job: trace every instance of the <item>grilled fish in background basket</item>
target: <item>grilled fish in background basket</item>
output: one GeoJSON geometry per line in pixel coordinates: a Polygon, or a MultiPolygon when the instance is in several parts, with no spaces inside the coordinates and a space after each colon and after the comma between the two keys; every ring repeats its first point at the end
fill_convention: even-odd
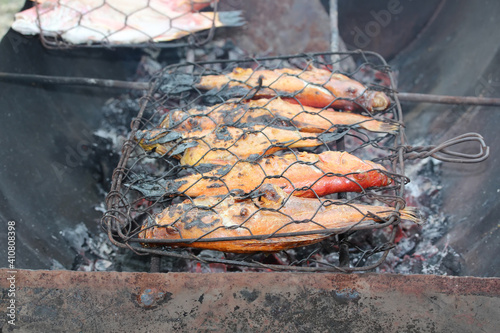
{"type": "Polygon", "coordinates": [[[128,0],[36,0],[34,7],[16,14],[12,29],[22,34],[29,35],[41,34],[46,37],[57,37],[70,44],[85,44],[94,43],[117,44],[136,44],[148,42],[160,42],[176,40],[196,32],[222,26],[240,26],[244,23],[240,11],[222,12],[198,11],[218,1],[216,0],[152,0],[148,1],[128,0]]]}
{"type": "Polygon", "coordinates": [[[358,158],[346,152],[324,151],[320,153],[302,152],[290,149],[322,146],[339,139],[350,129],[357,128],[373,132],[395,134],[398,130],[398,124],[386,119],[374,119],[372,112],[383,111],[389,107],[391,101],[383,92],[369,90],[362,84],[346,76],[310,66],[305,70],[292,69],[258,70],[237,68],[227,75],[205,75],[192,85],[197,89],[210,90],[240,97],[212,106],[198,106],[187,109],[170,110],[155,129],[137,131],[135,139],[145,151],[179,159],[181,165],[195,168],[201,165],[212,165],[212,170],[171,179],[148,177],[134,179],[127,185],[149,197],[187,196],[188,200],[167,207],[163,212],[150,215],[139,233],[139,238],[158,241],[143,246],[191,247],[237,253],[268,252],[284,250],[319,242],[334,233],[371,227],[394,216],[416,222],[416,214],[410,207],[397,212],[390,207],[358,204],[318,197],[340,192],[364,192],[366,188],[378,187],[382,188],[392,183],[389,173],[382,165],[358,158]],[[361,110],[368,112],[369,116],[349,112],[361,110]]]}

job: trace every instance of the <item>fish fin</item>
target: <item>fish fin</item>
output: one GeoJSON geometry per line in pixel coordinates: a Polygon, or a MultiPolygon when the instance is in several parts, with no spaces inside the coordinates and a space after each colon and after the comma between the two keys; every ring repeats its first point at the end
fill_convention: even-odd
{"type": "MultiPolygon", "coordinates": [[[[199,30],[194,31],[190,31],[180,30],[176,32],[172,32],[170,28],[166,33],[157,36],[153,38],[154,43],[155,42],[165,42],[179,39],[186,36],[194,33],[198,31],[199,30]]],[[[204,28],[200,30],[208,29],[209,28],[204,28]]]]}
{"type": "Polygon", "coordinates": [[[384,122],[380,127],[380,129],[382,132],[386,132],[392,134],[396,134],[398,133],[400,128],[400,124],[394,123],[386,123],[384,122]]]}
{"type": "Polygon", "coordinates": [[[225,12],[221,12],[217,13],[216,19],[216,26],[235,27],[242,26],[246,23],[244,19],[241,14],[242,14],[242,11],[229,11],[225,12]]]}
{"type": "MultiPolygon", "coordinates": [[[[232,99],[238,99],[247,95],[250,91],[250,89],[245,87],[235,86],[233,87],[225,86],[222,90],[215,88],[208,91],[204,93],[202,97],[204,103],[212,105],[227,102],[232,99]]],[[[203,89],[204,86],[198,85],[199,88],[203,89]]]]}
{"type": "Polygon", "coordinates": [[[340,139],[346,135],[348,131],[349,130],[338,130],[338,129],[332,132],[322,133],[318,135],[318,139],[324,142],[332,142],[340,139]]]}
{"type": "Polygon", "coordinates": [[[166,129],[163,132],[151,134],[151,132],[146,130],[146,131],[136,133],[136,138],[139,140],[143,140],[143,143],[147,145],[158,144],[163,144],[178,140],[178,139],[182,138],[182,134],[176,131],[170,131],[166,129]],[[155,134],[157,136],[151,136],[155,134]]]}
{"type": "Polygon", "coordinates": [[[167,188],[172,188],[172,186],[167,187],[168,181],[164,179],[158,179],[153,177],[142,175],[144,176],[131,176],[129,180],[124,185],[129,188],[137,191],[141,193],[148,198],[158,198],[168,194],[167,188]]]}
{"type": "Polygon", "coordinates": [[[198,142],[194,141],[186,141],[188,142],[183,142],[177,145],[176,145],[174,149],[168,152],[169,155],[172,156],[178,155],[182,153],[186,150],[190,148],[198,146],[198,142]]]}

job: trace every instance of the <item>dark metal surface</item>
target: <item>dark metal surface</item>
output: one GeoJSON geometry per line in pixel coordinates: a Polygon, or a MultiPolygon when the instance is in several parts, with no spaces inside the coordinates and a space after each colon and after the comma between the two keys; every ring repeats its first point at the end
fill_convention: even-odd
{"type": "MultiPolygon", "coordinates": [[[[91,231],[99,230],[96,222],[101,214],[91,208],[103,201],[97,185],[102,175],[100,169],[101,161],[94,159],[94,144],[98,143],[93,133],[99,126],[102,116],[100,111],[105,101],[116,95],[116,90],[103,88],[48,86],[38,84],[1,81],[0,86],[0,135],[1,139],[0,156],[0,220],[5,221],[14,220],[18,229],[18,267],[38,269],[51,267],[54,259],[67,268],[71,267],[75,254],[59,232],[83,221],[91,231]]],[[[86,76],[110,79],[125,80],[135,72],[140,53],[136,51],[125,52],[118,55],[106,50],[52,51],[45,50],[36,39],[25,38],[10,31],[0,42],[0,71],[4,72],[62,76],[86,76]]],[[[5,240],[6,228],[1,228],[0,237],[5,240]]],[[[0,254],[6,256],[6,247],[1,247],[0,254]]]]}
{"type": "MultiPolygon", "coordinates": [[[[479,165],[453,164],[443,164],[442,177],[443,213],[449,216],[445,234],[437,245],[441,248],[451,246],[464,260],[463,274],[477,276],[500,276],[500,229],[498,224],[500,211],[500,147],[497,143],[500,124],[500,107],[461,106],[410,103],[402,106],[405,111],[406,133],[410,143],[426,137],[427,142],[444,142],[462,133],[473,132],[481,133],[485,141],[490,143],[490,158],[479,165]]],[[[474,1],[446,1],[441,14],[415,41],[412,46],[393,60],[391,66],[400,71],[398,88],[402,91],[441,95],[500,98],[500,49],[497,36],[492,32],[500,30],[500,1],[474,1]]],[[[460,146],[457,152],[470,153],[477,150],[468,144],[460,146]]]]}
{"type": "Polygon", "coordinates": [[[406,102],[413,102],[432,103],[445,104],[468,105],[496,106],[500,106],[500,98],[475,97],[473,96],[449,96],[428,94],[414,93],[399,92],[398,95],[401,101],[406,102]]]}
{"type": "Polygon", "coordinates": [[[389,60],[408,47],[418,38],[421,33],[427,31],[428,26],[442,15],[448,15],[447,11],[442,11],[442,6],[447,0],[429,1],[400,0],[396,1],[384,0],[373,0],[369,1],[359,0],[339,0],[338,8],[339,12],[339,29],[342,38],[348,49],[360,49],[374,51],[380,54],[385,58],[389,60]]]}
{"type": "MultiPolygon", "coordinates": [[[[332,274],[251,273],[201,274],[175,273],[162,274],[101,272],[93,273],[62,271],[21,271],[16,273],[16,329],[25,332],[124,332],[174,332],[267,332],[276,330],[298,332],[340,331],[345,332],[495,332],[500,324],[500,279],[407,275],[354,275],[332,274]]],[[[14,327],[5,323],[8,282],[6,270],[0,270],[0,285],[3,292],[0,307],[2,332],[12,332],[14,327]]]]}
{"type": "Polygon", "coordinates": [[[111,88],[125,89],[148,90],[150,84],[146,82],[133,82],[117,80],[95,78],[77,77],[52,76],[28,74],[6,73],[1,72],[0,75],[0,80],[10,82],[19,82],[27,84],[39,84],[62,85],[88,86],[92,87],[111,88]]]}
{"type": "Polygon", "coordinates": [[[221,31],[215,31],[220,36],[226,36],[249,55],[258,55],[262,56],[292,54],[304,52],[324,52],[330,50],[330,21],[327,13],[319,0],[283,0],[279,1],[257,0],[248,1],[244,0],[222,0],[219,7],[220,11],[231,10],[242,10],[247,25],[229,30],[225,33],[221,31]]]}

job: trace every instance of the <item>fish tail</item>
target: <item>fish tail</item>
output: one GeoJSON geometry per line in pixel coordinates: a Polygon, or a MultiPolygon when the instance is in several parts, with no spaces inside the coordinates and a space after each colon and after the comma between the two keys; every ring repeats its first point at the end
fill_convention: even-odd
{"type": "Polygon", "coordinates": [[[400,211],[401,217],[401,219],[406,220],[413,222],[417,224],[421,224],[422,222],[421,216],[420,213],[417,208],[413,207],[406,207],[406,208],[400,211]]]}
{"type": "Polygon", "coordinates": [[[396,123],[390,123],[377,120],[373,120],[365,122],[359,124],[360,127],[373,132],[377,132],[395,134],[399,131],[400,125],[396,123]]]}
{"type": "Polygon", "coordinates": [[[241,14],[242,14],[242,11],[229,11],[225,12],[220,12],[216,14],[215,26],[220,27],[220,26],[231,27],[241,26],[245,24],[246,23],[244,19],[241,14]]]}

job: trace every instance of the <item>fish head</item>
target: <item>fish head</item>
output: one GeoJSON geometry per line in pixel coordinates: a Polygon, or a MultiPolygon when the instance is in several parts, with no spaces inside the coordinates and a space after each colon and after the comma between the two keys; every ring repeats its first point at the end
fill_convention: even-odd
{"type": "Polygon", "coordinates": [[[239,201],[237,200],[228,205],[226,210],[220,212],[219,215],[222,220],[222,225],[225,227],[231,227],[242,226],[245,222],[253,217],[258,210],[258,207],[257,207],[247,200],[245,201],[239,201]]]}
{"type": "Polygon", "coordinates": [[[386,186],[392,184],[392,179],[388,176],[386,168],[381,165],[374,162],[365,160],[362,169],[358,175],[359,181],[365,181],[369,182],[369,186],[386,186]],[[367,171],[371,169],[373,171],[367,171]]]}
{"type": "Polygon", "coordinates": [[[197,145],[197,142],[190,141],[182,142],[182,133],[160,128],[154,128],[156,129],[137,131],[133,139],[147,152],[155,152],[161,155],[164,155],[168,153],[169,156],[174,156],[179,154],[189,148],[197,145]]]}
{"type": "MultiPolygon", "coordinates": [[[[179,211],[179,209],[173,208],[174,209],[169,208],[158,214],[157,216],[148,218],[146,223],[142,225],[140,234],[138,234],[139,238],[146,239],[175,239],[180,237],[180,231],[175,225],[175,221],[182,215],[182,211],[179,211]]],[[[146,246],[149,244],[145,243],[144,246],[146,246]]]]}
{"type": "MultiPolygon", "coordinates": [[[[45,17],[44,25],[47,20],[51,20],[49,23],[52,23],[51,16],[51,12],[55,12],[56,8],[58,4],[57,1],[44,1],[28,9],[21,12],[15,14],[15,20],[12,24],[12,29],[22,34],[27,35],[34,35],[40,33],[40,26],[39,17],[45,17]],[[47,19],[47,14],[49,15],[47,19]]],[[[44,26],[44,31],[47,35],[47,32],[52,32],[44,26]]]]}
{"type": "Polygon", "coordinates": [[[147,152],[155,152],[161,144],[157,140],[162,138],[165,134],[165,129],[153,129],[151,130],[147,130],[137,131],[134,137],[134,139],[141,147],[143,149],[147,152]]]}
{"type": "Polygon", "coordinates": [[[166,129],[170,128],[175,124],[182,122],[183,120],[187,118],[187,116],[185,112],[181,110],[174,110],[165,114],[163,119],[158,127],[166,129]]]}
{"type": "Polygon", "coordinates": [[[332,170],[336,170],[336,172],[344,174],[350,174],[350,177],[358,182],[365,184],[365,187],[376,186],[385,186],[391,184],[391,178],[387,176],[385,167],[377,163],[367,160],[362,160],[346,152],[328,151],[318,155],[319,159],[324,165],[326,169],[332,170]]]}
{"type": "Polygon", "coordinates": [[[219,209],[219,215],[222,219],[222,224],[226,227],[235,227],[240,226],[244,227],[245,223],[252,218],[263,209],[278,209],[282,207],[284,201],[288,196],[281,188],[270,184],[265,184],[255,191],[254,196],[250,202],[248,199],[229,198],[224,201],[224,209],[219,209]]]}
{"type": "Polygon", "coordinates": [[[385,93],[378,91],[371,91],[367,93],[367,101],[366,105],[370,111],[384,111],[390,106],[391,102],[389,98],[385,93]]]}

